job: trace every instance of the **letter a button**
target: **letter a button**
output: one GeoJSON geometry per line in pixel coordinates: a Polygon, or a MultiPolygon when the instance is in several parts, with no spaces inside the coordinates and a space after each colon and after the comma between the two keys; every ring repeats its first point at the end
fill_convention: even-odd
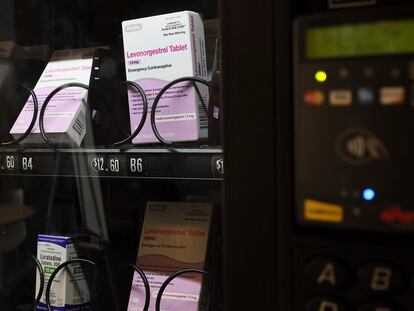
{"type": "Polygon", "coordinates": [[[349,274],[348,270],[344,264],[335,259],[329,258],[317,258],[310,262],[306,267],[306,274],[308,278],[314,285],[319,286],[334,288],[340,287],[344,285],[348,282],[349,278],[349,274]]]}

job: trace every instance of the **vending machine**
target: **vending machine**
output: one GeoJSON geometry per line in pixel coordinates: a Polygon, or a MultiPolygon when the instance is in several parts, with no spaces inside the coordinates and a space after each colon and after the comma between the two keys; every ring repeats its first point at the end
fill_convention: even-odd
{"type": "Polygon", "coordinates": [[[0,9],[0,311],[50,310],[151,311],[414,311],[414,196],[411,190],[414,176],[413,154],[414,78],[414,4],[406,0],[263,0],[259,3],[235,0],[218,1],[44,0],[2,0],[0,9]]]}

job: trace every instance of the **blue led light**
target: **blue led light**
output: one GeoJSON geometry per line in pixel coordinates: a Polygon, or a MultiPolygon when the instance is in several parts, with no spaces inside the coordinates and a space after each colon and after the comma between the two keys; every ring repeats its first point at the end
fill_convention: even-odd
{"type": "Polygon", "coordinates": [[[362,191],[362,196],[365,201],[371,201],[375,199],[376,194],[374,190],[370,188],[367,188],[362,191]]]}

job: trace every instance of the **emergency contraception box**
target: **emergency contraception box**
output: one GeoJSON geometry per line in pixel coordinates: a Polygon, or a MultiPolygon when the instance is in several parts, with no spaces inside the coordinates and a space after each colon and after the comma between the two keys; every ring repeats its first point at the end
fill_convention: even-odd
{"type": "MultiPolygon", "coordinates": [[[[164,281],[171,275],[179,270],[190,268],[205,269],[206,257],[212,212],[212,204],[200,203],[186,203],[148,202],[140,240],[137,261],[137,265],[143,269],[149,281],[151,292],[151,301],[149,310],[154,311],[156,298],[159,290],[164,281]]],[[[203,277],[198,274],[187,274],[173,280],[165,290],[162,299],[162,310],[199,311],[208,310],[208,304],[202,294],[206,292],[202,287],[203,277]]],[[[128,307],[128,311],[142,311],[145,301],[145,290],[140,276],[135,274],[133,280],[128,307]]]]}
{"type": "MultiPolygon", "coordinates": [[[[74,264],[58,273],[53,282],[50,298],[52,309],[54,311],[64,311],[69,310],[74,311],[89,310],[90,304],[90,294],[83,270],[80,265],[74,264]]],[[[38,235],[37,257],[43,267],[45,279],[45,286],[41,300],[37,306],[37,310],[47,310],[45,292],[50,277],[54,270],[61,264],[66,261],[78,258],[77,253],[72,240],[68,237],[45,235],[38,235]]],[[[37,271],[36,282],[36,293],[39,293],[40,283],[40,275],[37,271]]]]}
{"type": "MultiPolygon", "coordinates": [[[[44,116],[44,124],[45,130],[51,140],[60,144],[81,146],[80,145],[86,133],[86,108],[84,103],[87,99],[87,90],[77,87],[71,87],[63,90],[56,94],[49,103],[44,116]]],[[[47,65],[34,89],[39,103],[39,115],[40,113],[40,108],[48,95],[54,90],[63,84],[75,82],[89,85],[91,73],[93,57],[95,48],[88,48],[86,49],[64,50],[55,52],[47,65]]],[[[28,128],[33,116],[33,101],[30,96],[27,102],[22,110],[10,132],[14,138],[20,137],[28,128]]],[[[26,144],[34,144],[45,143],[41,136],[38,123],[37,121],[32,133],[21,143],[26,144]]]]}
{"type": "MultiPolygon", "coordinates": [[[[126,21],[122,23],[127,80],[138,83],[145,91],[150,107],[154,99],[162,88],[171,81],[183,77],[196,77],[207,78],[204,27],[200,16],[196,13],[188,11],[174,13],[126,21]]],[[[162,98],[158,104],[156,115],[157,128],[163,138],[168,141],[192,141],[207,137],[208,120],[204,111],[201,107],[201,102],[192,82],[183,82],[172,87],[162,98]]],[[[141,119],[143,111],[142,99],[136,91],[129,90],[129,104],[131,131],[135,130],[141,119]]],[[[150,122],[150,108],[148,114],[147,120],[140,134],[132,141],[136,144],[158,142],[152,130],[150,122]]],[[[207,107],[207,88],[203,85],[198,85],[207,107]]]]}

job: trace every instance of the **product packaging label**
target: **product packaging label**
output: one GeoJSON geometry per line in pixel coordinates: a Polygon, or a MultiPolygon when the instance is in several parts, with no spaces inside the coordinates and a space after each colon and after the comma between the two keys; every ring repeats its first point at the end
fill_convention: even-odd
{"type": "MultiPolygon", "coordinates": [[[[154,311],[156,298],[159,290],[164,281],[171,275],[179,270],[191,268],[204,270],[212,211],[212,205],[201,203],[184,203],[148,202],[139,247],[137,265],[143,269],[148,279],[151,290],[151,301],[149,310],[154,311]]],[[[179,277],[172,281],[163,294],[161,306],[161,311],[200,311],[208,310],[208,306],[203,306],[202,287],[203,276],[197,274],[188,274],[179,277]]],[[[145,301],[145,290],[140,276],[135,273],[131,290],[128,311],[142,311],[145,301]]]]}
{"type": "MultiPolygon", "coordinates": [[[[80,146],[81,143],[86,133],[86,110],[85,103],[87,99],[87,92],[84,88],[71,87],[63,90],[56,94],[49,104],[45,112],[44,121],[45,130],[51,140],[63,144],[80,146]]],[[[56,51],[53,55],[51,60],[47,65],[38,82],[34,90],[37,96],[39,104],[39,115],[40,109],[47,96],[58,87],[64,84],[75,82],[89,85],[91,73],[94,49],[83,49],[56,51]]],[[[10,132],[15,138],[20,137],[27,129],[33,117],[33,101],[30,96],[27,102],[22,110],[10,132]]],[[[31,144],[45,143],[42,138],[40,133],[38,119],[31,135],[22,143],[31,144]]]]}
{"type": "MultiPolygon", "coordinates": [[[[127,80],[136,82],[145,90],[150,109],[145,126],[137,137],[132,142],[136,144],[158,142],[152,130],[150,122],[150,112],[154,99],[162,88],[171,81],[183,77],[200,77],[206,79],[207,75],[204,33],[204,27],[200,16],[196,13],[188,11],[181,12],[127,21],[122,22],[127,80]]],[[[207,137],[207,116],[201,106],[201,102],[192,82],[183,82],[170,88],[157,105],[156,119],[157,127],[162,137],[168,141],[192,141],[207,137]]],[[[135,91],[129,90],[129,100],[131,131],[135,130],[141,120],[143,108],[141,96],[135,91]]],[[[207,96],[208,90],[204,85],[199,85],[200,92],[207,107],[208,101],[207,96]]]]}
{"type": "MultiPolygon", "coordinates": [[[[73,264],[67,269],[63,269],[54,279],[50,296],[51,305],[53,311],[73,311],[90,310],[90,292],[81,266],[77,264],[73,264]]],[[[37,310],[47,310],[45,293],[47,284],[52,273],[58,266],[66,261],[78,258],[76,250],[70,238],[66,237],[45,235],[38,235],[37,256],[44,270],[45,284],[41,300],[37,306],[37,310]]],[[[37,271],[36,282],[36,293],[39,293],[40,283],[40,275],[37,271]]]]}

